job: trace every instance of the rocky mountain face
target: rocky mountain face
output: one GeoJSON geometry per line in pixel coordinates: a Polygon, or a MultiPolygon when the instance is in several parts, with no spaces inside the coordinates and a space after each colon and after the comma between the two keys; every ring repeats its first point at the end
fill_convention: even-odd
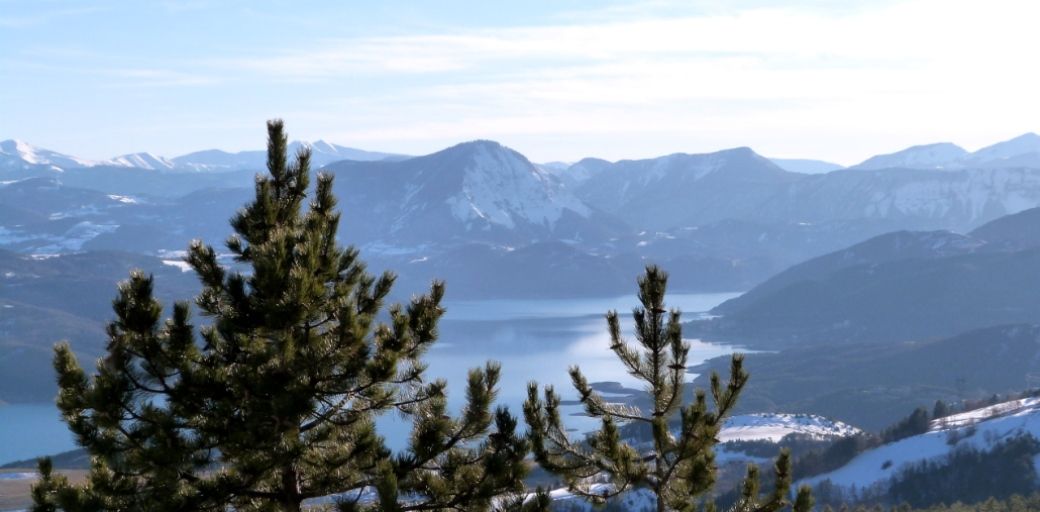
{"type": "Polygon", "coordinates": [[[347,161],[327,166],[325,171],[336,175],[336,190],[346,218],[353,219],[352,234],[385,247],[389,251],[409,251],[417,246],[474,241],[483,241],[518,244],[555,239],[576,239],[602,238],[609,230],[604,230],[611,222],[572,194],[553,176],[535,166],[521,154],[490,141],[477,141],[458,145],[430,155],[394,162],[367,162],[347,161]]]}
{"type": "Polygon", "coordinates": [[[672,228],[708,224],[727,219],[752,220],[757,207],[791,183],[798,181],[802,175],[787,172],[748,148],[739,148],[715,153],[698,155],[678,154],[647,160],[627,160],[609,164],[598,161],[583,160],[575,166],[588,177],[574,186],[575,194],[586,202],[595,205],[641,229],[662,230],[672,228]]]}

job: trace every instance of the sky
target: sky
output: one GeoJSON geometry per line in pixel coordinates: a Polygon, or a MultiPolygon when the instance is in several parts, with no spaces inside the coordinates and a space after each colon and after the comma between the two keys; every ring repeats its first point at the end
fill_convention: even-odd
{"type": "Polygon", "coordinates": [[[589,155],[613,160],[748,146],[767,156],[823,159],[847,165],[915,144],[952,141],[971,150],[1030,131],[1040,131],[1040,29],[1040,3],[1032,0],[778,1],[753,0],[493,1],[113,1],[0,0],[0,139],[17,138],[39,146],[95,160],[142,150],[170,157],[210,147],[233,151],[263,147],[265,119],[281,117],[293,139],[328,141],[356,148],[423,155],[466,140],[494,139],[540,162],[573,161],[589,155]]]}

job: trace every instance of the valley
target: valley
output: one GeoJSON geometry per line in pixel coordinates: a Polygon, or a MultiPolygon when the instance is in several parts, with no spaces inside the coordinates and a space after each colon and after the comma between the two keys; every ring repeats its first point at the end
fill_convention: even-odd
{"type": "MultiPolygon", "coordinates": [[[[753,377],[724,436],[719,458],[734,469],[743,461],[766,461],[743,442],[774,444],[803,434],[816,446],[881,431],[917,407],[939,401],[957,403],[1027,390],[1038,385],[1040,287],[1035,270],[1040,262],[1040,167],[1028,162],[1040,144],[1025,136],[973,154],[926,146],[840,170],[801,160],[789,164],[812,174],[792,172],[744,147],[702,155],[675,154],[654,159],[611,162],[589,158],[570,165],[540,165],[491,140],[468,142],[425,156],[409,157],[310,144],[323,171],[334,176],[343,216],[339,236],[358,247],[373,271],[392,270],[399,275],[392,297],[398,301],[425,289],[434,277],[448,281],[447,312],[436,348],[427,355],[431,375],[449,381],[449,407],[459,409],[467,370],[493,358],[504,363],[499,403],[521,411],[528,380],[569,391],[568,367],[577,363],[610,399],[643,408],[646,397],[609,352],[604,313],[620,310],[628,332],[634,270],[655,262],[671,273],[668,305],[684,311],[686,334],[693,346],[688,389],[706,387],[711,371],[725,372],[732,351],[744,352],[753,377]]],[[[157,295],[166,307],[197,294],[200,285],[183,258],[192,239],[219,242],[231,233],[224,223],[251,194],[248,182],[261,165],[260,152],[225,153],[205,151],[171,159],[139,154],[96,163],[20,143],[4,143],[0,171],[0,397],[6,447],[0,449],[0,463],[75,449],[50,401],[56,391],[50,362],[53,342],[67,339],[85,366],[103,353],[114,287],[134,267],[155,276],[157,295]]],[[[390,448],[404,449],[410,424],[388,416],[378,422],[390,448]]],[[[569,401],[567,427],[577,434],[597,427],[569,401]]],[[[221,263],[235,269],[230,254],[219,254],[221,263]]]]}

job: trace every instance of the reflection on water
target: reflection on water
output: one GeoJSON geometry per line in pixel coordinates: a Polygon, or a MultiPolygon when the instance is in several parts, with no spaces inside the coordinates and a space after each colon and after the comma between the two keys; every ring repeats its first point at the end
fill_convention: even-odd
{"type": "MultiPolygon", "coordinates": [[[[568,373],[569,366],[578,365],[590,381],[616,381],[626,385],[637,385],[610,350],[605,313],[613,309],[621,313],[623,333],[630,333],[632,328],[630,310],[638,304],[634,296],[599,299],[523,300],[491,300],[447,303],[447,313],[442,321],[440,339],[427,356],[430,377],[447,379],[450,404],[457,409],[464,401],[466,376],[469,369],[483,366],[489,358],[503,363],[498,403],[508,406],[517,415],[521,414],[528,381],[554,386],[564,399],[576,398],[568,373]]],[[[677,294],[668,296],[668,307],[690,312],[685,318],[690,319],[739,294],[677,294]]],[[[395,416],[381,419],[379,426],[389,445],[399,449],[406,444],[410,424],[395,416]]],[[[730,353],[730,347],[691,340],[690,366],[710,358],[730,353]]],[[[568,415],[568,426],[584,432],[598,426],[591,418],[568,415]]],[[[576,413],[582,408],[573,406],[564,410],[576,413]]]]}
{"type": "MultiPolygon", "coordinates": [[[[428,379],[443,378],[448,381],[449,403],[457,409],[464,401],[466,377],[469,369],[483,366],[488,359],[502,362],[499,402],[519,416],[529,381],[553,385],[565,399],[574,398],[567,370],[576,363],[591,381],[617,381],[627,385],[635,383],[608,349],[609,342],[604,315],[611,308],[620,311],[625,333],[631,331],[631,318],[628,313],[637,302],[634,296],[597,299],[448,301],[446,314],[441,323],[440,339],[424,358],[429,364],[428,379]]],[[[52,405],[0,405],[0,463],[54,453],[74,448],[73,442],[52,405]]],[[[737,294],[675,294],[668,297],[668,306],[692,313],[706,311],[737,294]]],[[[379,420],[379,429],[391,447],[398,449],[405,445],[410,424],[395,415],[387,415],[379,420]]],[[[729,347],[694,341],[690,356],[690,365],[730,352],[729,347]]],[[[581,430],[596,428],[587,417],[568,416],[569,426],[581,430]]]]}

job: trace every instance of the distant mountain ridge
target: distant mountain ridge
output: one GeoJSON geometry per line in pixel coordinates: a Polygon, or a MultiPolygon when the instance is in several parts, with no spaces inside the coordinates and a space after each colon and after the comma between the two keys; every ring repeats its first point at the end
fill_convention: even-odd
{"type": "Polygon", "coordinates": [[[108,161],[114,166],[129,167],[151,170],[172,170],[177,168],[177,164],[163,157],[158,156],[145,152],[143,153],[136,153],[119,156],[108,161]]]}
{"type": "Polygon", "coordinates": [[[97,164],[93,161],[82,159],[42,148],[38,148],[21,140],[9,139],[0,142],[0,169],[7,169],[26,168],[36,166],[44,167],[50,170],[61,172],[66,168],[86,167],[97,164]]]}
{"type": "Polygon", "coordinates": [[[730,218],[751,218],[755,209],[787,184],[797,181],[801,175],[790,173],[746,147],[705,154],[676,154],[645,160],[624,160],[613,163],[587,159],[576,164],[587,176],[584,180],[571,184],[575,194],[587,203],[624,218],[635,226],[644,229],[658,229],[705,224],[730,218]]]}
{"type": "Polygon", "coordinates": [[[1040,207],[991,222],[966,235],[944,232],[898,232],[882,235],[850,247],[798,264],[712,310],[718,317],[690,325],[694,332],[709,339],[734,339],[778,346],[859,343],[887,343],[950,336],[968,330],[1003,324],[1040,322],[1040,274],[1032,270],[1040,266],[1040,236],[1032,223],[1040,217],[1040,207]]]}
{"type": "Polygon", "coordinates": [[[914,146],[894,153],[879,155],[870,158],[849,168],[853,169],[872,170],[900,168],[907,169],[949,169],[1035,167],[1040,166],[1040,135],[1031,132],[980,149],[974,152],[970,152],[954,144],[947,142],[914,146]]]}
{"type": "Polygon", "coordinates": [[[852,168],[859,169],[868,169],[872,170],[894,168],[939,169],[945,168],[952,162],[958,162],[969,154],[966,150],[952,143],[938,143],[933,144],[914,146],[895,153],[874,156],[852,168]]]}
{"type": "MultiPolygon", "coordinates": [[[[1040,168],[937,170],[841,170],[812,175],[787,171],[748,148],[613,162],[588,157],[565,168],[562,164],[536,165],[518,152],[491,141],[471,141],[420,157],[338,161],[325,165],[325,171],[338,175],[336,186],[344,216],[341,235],[384,265],[420,282],[445,275],[469,283],[468,292],[488,287],[466,277],[466,268],[481,268],[513,293],[563,293],[565,280],[578,290],[623,291],[634,269],[649,261],[676,268],[674,281],[686,291],[744,291],[790,266],[886,232],[943,229],[963,233],[993,219],[1040,205],[1040,168]],[[531,272],[572,267],[585,281],[567,281],[550,271],[552,282],[511,280],[488,264],[531,272]],[[463,258],[462,267],[449,258],[463,258]]],[[[155,254],[182,250],[193,237],[219,242],[229,234],[225,221],[250,196],[254,176],[264,164],[261,152],[232,153],[209,151],[191,156],[198,165],[191,173],[167,169],[174,161],[147,154],[124,155],[121,163],[150,167],[125,167],[94,162],[91,166],[66,169],[44,165],[64,157],[8,143],[11,168],[0,165],[0,247],[30,254],[113,249],[155,254]]],[[[348,156],[340,146],[314,142],[315,163],[348,156]]],[[[996,154],[1016,153],[1024,143],[1015,142],[996,154]]]]}
{"type": "MultiPolygon", "coordinates": [[[[266,150],[251,150],[232,153],[214,149],[186,154],[172,159],[175,168],[200,172],[208,171],[263,170],[266,166],[266,150]]],[[[318,168],[340,160],[373,161],[387,159],[400,159],[405,157],[396,154],[367,151],[333,144],[323,140],[311,143],[296,141],[289,144],[289,153],[294,154],[304,147],[310,147],[312,165],[318,168]]]]}
{"type": "MultiPolygon", "coordinates": [[[[260,171],[266,167],[266,150],[254,150],[231,153],[215,149],[200,151],[172,158],[168,158],[144,152],[122,155],[105,160],[89,160],[37,147],[23,141],[11,139],[0,141],[0,170],[7,169],[25,170],[42,167],[59,172],[74,169],[101,167],[117,167],[164,171],[197,172],[217,172],[243,170],[260,171]]],[[[289,146],[290,153],[295,153],[304,146],[312,150],[312,162],[317,168],[339,160],[355,160],[366,161],[407,158],[402,155],[361,150],[319,140],[315,142],[293,141],[289,146]]]]}
{"type": "MultiPolygon", "coordinates": [[[[101,166],[112,166],[159,170],[202,171],[262,170],[265,160],[265,153],[262,149],[231,152],[218,149],[207,149],[169,158],[146,152],[137,152],[102,160],[86,159],[35,146],[22,140],[9,139],[0,142],[0,169],[21,166],[51,166],[61,170],[101,166]]],[[[879,154],[848,168],[873,170],[895,168],[928,169],[954,169],[1008,167],[1040,167],[1040,135],[1031,132],[970,152],[950,142],[917,145],[893,153],[879,154]]],[[[373,161],[386,159],[397,160],[409,157],[403,154],[363,150],[318,140],[313,142],[293,141],[290,146],[292,153],[304,146],[311,147],[314,163],[318,166],[341,160],[373,161]]],[[[805,158],[771,158],[770,161],[787,171],[803,174],[822,174],[843,169],[842,165],[822,160],[805,158]]],[[[538,165],[564,179],[568,174],[580,181],[584,179],[584,170],[604,164],[612,165],[622,163],[588,158],[572,164],[556,161],[538,165]]],[[[726,149],[708,154],[725,153],[726,149]]]]}
{"type": "MultiPolygon", "coordinates": [[[[1040,204],[1040,169],[908,170],[841,170],[815,175],[788,172],[746,147],[706,154],[675,154],[651,159],[614,161],[586,158],[566,168],[533,164],[521,154],[492,141],[473,141],[420,157],[366,161],[342,160],[324,167],[338,176],[336,187],[344,214],[341,236],[384,264],[420,282],[448,274],[466,283],[465,268],[482,268],[501,277],[500,285],[520,287],[504,293],[534,294],[538,286],[548,286],[547,293],[564,293],[557,273],[551,282],[511,280],[483,262],[534,272],[554,266],[552,257],[564,258],[586,282],[574,281],[574,289],[625,291],[626,276],[647,261],[675,267],[676,282],[685,290],[712,291],[744,290],[797,263],[886,232],[945,229],[964,233],[990,220],[1040,204]],[[469,264],[458,267],[447,258],[463,258],[469,264]]],[[[156,254],[183,249],[192,238],[220,241],[230,234],[224,221],[250,196],[255,170],[232,170],[237,154],[211,152],[204,160],[225,170],[192,173],[103,165],[62,170],[41,165],[0,170],[0,200],[0,247],[31,254],[110,249],[156,254]]],[[[468,291],[487,287],[474,282],[468,291]]],[[[148,155],[131,155],[150,162],[148,155]]]]}

